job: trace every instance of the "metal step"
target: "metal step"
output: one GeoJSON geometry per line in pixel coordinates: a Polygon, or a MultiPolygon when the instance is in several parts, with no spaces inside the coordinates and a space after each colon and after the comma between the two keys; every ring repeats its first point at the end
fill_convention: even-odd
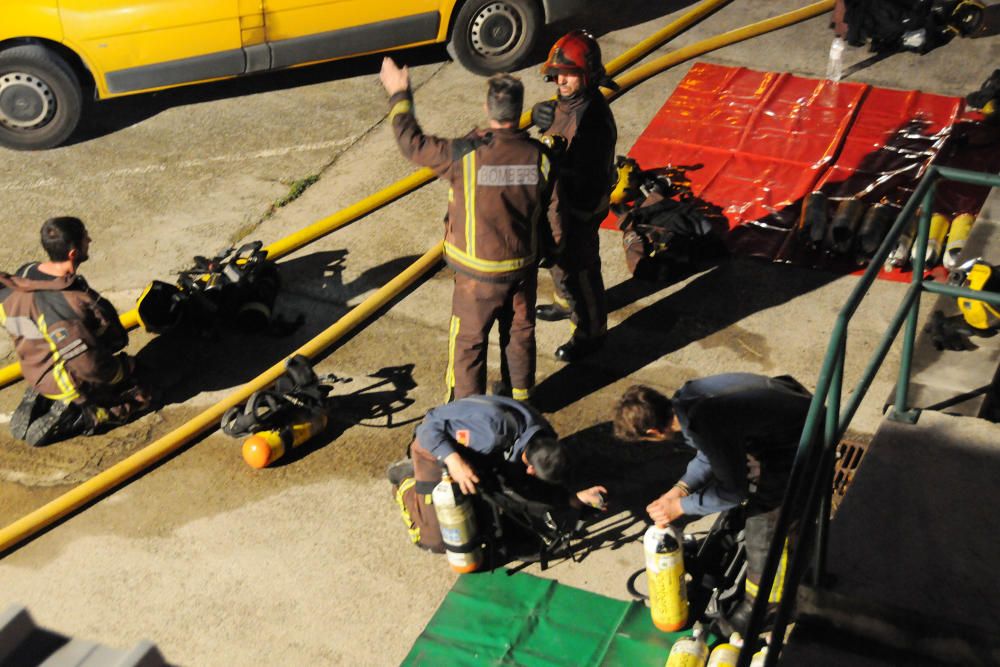
{"type": "MultiPolygon", "coordinates": [[[[937,410],[951,414],[980,417],[1000,422],[1000,334],[971,336],[969,340],[974,349],[964,350],[939,350],[935,348],[928,333],[921,331],[915,340],[912,372],[910,380],[908,407],[937,410]]],[[[1000,223],[987,219],[980,219],[975,224],[962,254],[962,261],[979,257],[994,265],[1000,265],[1000,223]]],[[[961,316],[956,300],[950,297],[939,296],[922,304],[923,321],[930,321],[930,314],[939,309],[946,317],[961,316]]],[[[887,406],[895,402],[895,388],[885,401],[887,406]]]]}
{"type": "Polygon", "coordinates": [[[16,604],[7,608],[0,616],[0,665],[15,667],[160,667],[168,664],[154,644],[148,641],[141,641],[128,651],[117,650],[97,643],[68,637],[36,625],[26,607],[16,604]]]}
{"type": "Polygon", "coordinates": [[[915,425],[883,420],[829,529],[828,578],[821,591],[805,591],[796,625],[782,655],[781,665],[1000,664],[1000,644],[995,637],[996,619],[1000,617],[1000,553],[996,546],[1000,528],[1000,514],[996,507],[996,480],[1000,478],[1000,425],[985,420],[924,411],[915,425]]]}

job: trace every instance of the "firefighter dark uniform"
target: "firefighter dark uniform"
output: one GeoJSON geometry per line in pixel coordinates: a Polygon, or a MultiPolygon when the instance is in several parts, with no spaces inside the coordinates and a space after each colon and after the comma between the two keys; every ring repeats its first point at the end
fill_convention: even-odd
{"type": "MultiPolygon", "coordinates": [[[[747,609],[756,593],[800,438],[812,398],[811,394],[795,380],[787,376],[773,378],[747,373],[727,373],[686,382],[671,400],[684,442],[697,451],[678,483],[690,491],[680,501],[684,514],[698,516],[722,511],[741,505],[746,508],[747,600],[743,606],[747,609]]],[[[783,557],[770,601],[780,601],[784,561],[783,557]]]]}
{"type": "Polygon", "coordinates": [[[416,431],[410,450],[412,461],[412,477],[392,481],[398,484],[395,494],[410,531],[411,540],[423,548],[440,553],[445,552],[440,529],[431,499],[434,488],[441,479],[444,458],[457,451],[471,461],[478,472],[488,474],[489,470],[501,466],[525,467],[520,458],[528,443],[537,436],[556,437],[555,432],[545,418],[523,402],[501,396],[473,396],[430,410],[416,431]]]}
{"type": "Polygon", "coordinates": [[[134,377],[134,360],[123,353],[117,354],[128,343],[128,337],[113,306],[90,287],[82,276],[74,274],[56,277],[43,273],[34,262],[23,267],[14,276],[0,272],[0,321],[13,338],[16,352],[29,390],[12,419],[11,428],[15,437],[28,440],[30,444],[45,444],[31,437],[30,424],[50,411],[54,417],[61,417],[65,407],[76,406],[80,418],[76,433],[91,430],[103,422],[122,422],[137,410],[148,406],[149,396],[134,377]]]}
{"type": "Polygon", "coordinates": [[[574,72],[583,76],[584,88],[571,98],[558,97],[552,123],[542,134],[563,137],[568,143],[559,160],[559,173],[549,211],[551,226],[557,237],[558,252],[551,270],[558,305],[569,310],[573,333],[570,342],[557,350],[557,357],[568,361],[580,355],[571,348],[581,350],[594,347],[602,341],[607,331],[607,306],[602,276],[599,243],[599,226],[609,212],[609,199],[615,178],[614,160],[618,129],[607,101],[598,89],[604,75],[598,43],[583,31],[574,31],[560,39],[554,46],[542,70],[548,78],[560,71],[574,72]]]}
{"type": "Polygon", "coordinates": [[[485,393],[487,340],[494,321],[499,321],[502,379],[518,399],[527,399],[535,381],[535,311],[539,246],[544,233],[538,228],[547,208],[550,189],[550,161],[544,147],[521,130],[504,128],[474,131],[460,139],[444,139],[424,134],[416,121],[410,90],[390,96],[390,121],[400,149],[409,160],[431,169],[450,184],[444,251],[447,264],[456,271],[449,338],[449,357],[446,381],[452,399],[485,393]]]}

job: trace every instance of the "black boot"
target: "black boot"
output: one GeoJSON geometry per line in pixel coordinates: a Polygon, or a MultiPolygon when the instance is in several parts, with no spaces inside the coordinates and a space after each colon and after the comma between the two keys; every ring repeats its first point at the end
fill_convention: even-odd
{"type": "Polygon", "coordinates": [[[74,404],[55,400],[47,412],[33,421],[28,427],[24,439],[30,446],[39,446],[92,431],[95,425],[93,418],[85,410],[74,404]]]}
{"type": "Polygon", "coordinates": [[[411,459],[403,458],[389,465],[386,470],[386,475],[391,484],[398,488],[406,478],[412,478],[414,475],[413,463],[411,459]]]}
{"type": "MultiPolygon", "coordinates": [[[[730,636],[734,631],[745,637],[754,605],[754,598],[747,596],[727,613],[720,615],[718,622],[720,632],[725,636],[730,636]]],[[[777,608],[777,604],[768,604],[762,631],[770,630],[773,624],[777,608]]]]}
{"type": "Polygon", "coordinates": [[[544,304],[536,306],[536,318],[545,321],[559,321],[569,319],[571,312],[569,309],[557,304],[544,304]]]}
{"type": "Polygon", "coordinates": [[[52,404],[51,400],[41,395],[33,387],[26,390],[22,400],[12,415],[9,426],[12,436],[19,440],[25,440],[28,429],[31,423],[47,412],[52,404]]]}
{"type": "Polygon", "coordinates": [[[555,353],[556,358],[561,361],[569,363],[579,360],[601,348],[604,343],[604,337],[592,339],[586,339],[573,337],[566,343],[558,347],[555,353]]]}

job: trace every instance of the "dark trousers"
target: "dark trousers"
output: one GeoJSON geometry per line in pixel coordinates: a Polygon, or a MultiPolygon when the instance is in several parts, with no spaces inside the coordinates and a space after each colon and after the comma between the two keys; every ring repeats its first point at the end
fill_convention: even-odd
{"type": "Polygon", "coordinates": [[[550,270],[556,293],[556,302],[569,308],[574,338],[591,339],[603,337],[607,330],[607,307],[604,284],[601,272],[601,262],[599,250],[599,227],[604,215],[581,221],[573,221],[565,232],[565,246],[556,263],[550,270]]]}
{"type": "Polygon", "coordinates": [[[513,390],[514,398],[525,399],[534,385],[536,361],[535,338],[535,309],[537,289],[537,274],[533,272],[528,276],[515,282],[495,283],[485,282],[456,272],[454,284],[452,317],[449,336],[449,360],[446,378],[450,398],[455,400],[469,396],[486,393],[486,360],[489,334],[494,322],[498,322],[501,348],[501,380],[513,390]]]}

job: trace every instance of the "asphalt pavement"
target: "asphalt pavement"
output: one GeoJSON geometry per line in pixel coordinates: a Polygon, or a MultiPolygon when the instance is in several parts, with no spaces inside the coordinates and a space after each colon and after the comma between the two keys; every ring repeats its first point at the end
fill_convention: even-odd
{"type": "MultiPolygon", "coordinates": [[[[208,436],[0,558],[0,609],[16,601],[27,605],[37,622],[60,632],[125,649],[148,637],[172,663],[190,665],[279,664],[397,665],[455,579],[444,561],[410,547],[382,471],[401,455],[420,416],[443,398],[452,275],[440,269],[319,360],[318,371],[336,374],[340,407],[330,436],[269,469],[253,471],[240,459],[238,442],[217,432],[208,436]]],[[[0,150],[0,267],[10,270],[38,256],[37,228],[50,215],[78,215],[86,221],[95,245],[82,273],[125,311],[151,279],[170,279],[197,255],[211,254],[241,240],[275,241],[379,190],[414,171],[399,157],[385,122],[388,108],[376,75],[380,57],[372,57],[96,104],[93,118],[69,146],[34,154],[0,150]]],[[[608,420],[615,397],[638,381],[671,393],[689,378],[731,370],[791,375],[814,387],[832,324],[857,278],[747,260],[728,263],[668,286],[645,288],[628,281],[617,232],[602,232],[602,255],[616,345],[573,367],[560,365],[551,354],[569,335],[566,323],[538,324],[539,371],[551,419],[561,435],[585,434],[608,420]]],[[[108,434],[32,450],[0,433],[0,526],[11,522],[171,430],[278,360],[345,313],[440,239],[447,189],[436,182],[283,259],[279,310],[287,319],[305,318],[298,330],[283,336],[225,331],[214,337],[170,343],[137,331],[129,348],[161,360],[172,399],[162,411],[108,434]]],[[[878,59],[863,49],[847,50],[847,81],[961,96],[978,88],[1000,60],[1000,41],[990,35],[959,40],[923,56],[909,53],[878,59]]],[[[448,136],[463,134],[482,120],[483,81],[448,61],[442,49],[430,48],[397,53],[398,60],[411,66],[418,118],[428,132],[448,136]]],[[[704,61],[822,78],[832,35],[825,16],[703,56],[704,61]]],[[[595,31],[608,60],[679,16],[691,3],[614,2],[579,22],[595,31]]],[[[593,551],[581,563],[563,562],[539,574],[624,600],[626,577],[642,565],[641,545],[593,551]]],[[[687,62],[652,78],[614,102],[620,153],[625,153],[691,66],[687,62]]],[[[857,378],[903,292],[903,285],[879,281],[851,329],[846,376],[857,378]]],[[[667,45],[658,54],[805,4],[792,0],[732,3],[667,45]]],[[[894,383],[895,350],[852,429],[870,435],[880,419],[880,402],[894,383]]],[[[520,72],[529,103],[553,95],[534,63],[520,72]]],[[[0,414],[14,410],[23,385],[0,390],[0,414]]],[[[490,373],[498,374],[498,349],[490,346],[490,373]]],[[[1,341],[0,358],[13,359],[7,339],[1,341]]],[[[542,277],[540,302],[550,294],[551,282],[542,277]]]]}

